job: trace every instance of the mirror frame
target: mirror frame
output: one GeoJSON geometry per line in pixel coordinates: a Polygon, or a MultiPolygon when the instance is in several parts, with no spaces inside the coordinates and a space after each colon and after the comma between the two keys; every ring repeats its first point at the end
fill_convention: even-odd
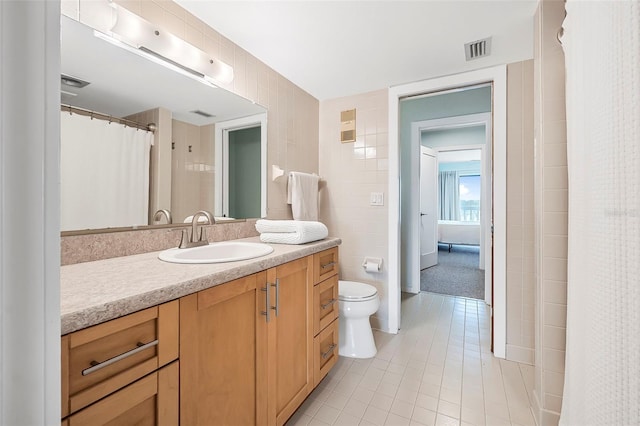
{"type": "MultiPolygon", "coordinates": [[[[152,225],[136,226],[124,227],[102,228],[62,231],[60,233],[62,238],[63,237],[98,234],[104,234],[121,232],[140,231],[163,229],[181,228],[186,227],[191,227],[192,223],[175,223],[171,224],[162,224],[152,225]]],[[[231,220],[226,220],[222,222],[216,222],[215,225],[220,225],[236,223],[242,223],[247,221],[247,219],[235,219],[231,220]]],[[[208,224],[200,224],[202,225],[209,226],[208,224]]]]}

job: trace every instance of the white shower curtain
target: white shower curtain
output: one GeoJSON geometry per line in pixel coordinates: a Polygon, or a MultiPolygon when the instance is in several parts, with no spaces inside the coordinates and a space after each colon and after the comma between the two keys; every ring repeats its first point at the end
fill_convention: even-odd
{"type": "Polygon", "coordinates": [[[583,1],[567,0],[563,39],[566,61],[569,191],[569,235],[567,345],[563,402],[560,423],[564,425],[640,425],[640,4],[636,1],[583,1]]]}
{"type": "Polygon", "coordinates": [[[89,229],[138,225],[146,225],[148,221],[149,170],[150,147],[153,143],[153,133],[77,114],[61,112],[61,230],[89,229]]]}
{"type": "Polygon", "coordinates": [[[459,171],[444,171],[438,173],[439,189],[439,201],[440,211],[439,220],[445,220],[456,221],[460,220],[459,183],[459,171]]]}

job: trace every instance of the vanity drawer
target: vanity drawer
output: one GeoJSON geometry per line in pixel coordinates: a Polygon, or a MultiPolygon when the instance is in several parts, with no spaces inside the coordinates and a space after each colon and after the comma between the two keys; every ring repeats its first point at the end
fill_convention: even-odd
{"type": "Polygon", "coordinates": [[[179,392],[179,362],[176,361],[146,376],[69,417],[67,426],[128,425],[142,425],[177,426],[179,422],[178,412],[179,392]]]}
{"type": "Polygon", "coordinates": [[[314,287],[314,335],[316,335],[338,317],[339,306],[338,297],[338,276],[335,275],[322,282],[314,287]]]}
{"type": "Polygon", "coordinates": [[[62,337],[62,417],[73,413],[133,382],[178,358],[178,340],[179,302],[176,300],[69,334],[62,337]]]}
{"type": "Polygon", "coordinates": [[[314,254],[314,284],[317,284],[325,280],[333,275],[337,275],[339,270],[338,266],[338,248],[336,247],[314,254]]]}
{"type": "Polygon", "coordinates": [[[314,360],[314,388],[322,380],[335,364],[338,360],[339,338],[339,325],[338,320],[334,320],[331,324],[326,327],[323,331],[314,338],[314,350],[313,354],[314,360]]]}

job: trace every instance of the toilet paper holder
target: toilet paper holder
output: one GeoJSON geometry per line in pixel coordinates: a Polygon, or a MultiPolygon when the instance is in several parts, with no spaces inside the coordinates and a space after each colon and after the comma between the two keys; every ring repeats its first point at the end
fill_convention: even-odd
{"type": "Polygon", "coordinates": [[[364,261],[362,264],[363,268],[368,272],[380,272],[382,266],[383,260],[382,258],[370,257],[365,257],[364,261]]]}

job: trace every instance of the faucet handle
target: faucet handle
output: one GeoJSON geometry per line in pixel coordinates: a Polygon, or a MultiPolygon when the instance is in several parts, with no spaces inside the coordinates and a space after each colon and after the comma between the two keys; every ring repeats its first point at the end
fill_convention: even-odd
{"type": "Polygon", "coordinates": [[[189,238],[188,229],[183,227],[181,235],[181,240],[179,246],[179,248],[188,248],[189,246],[189,238]]]}

